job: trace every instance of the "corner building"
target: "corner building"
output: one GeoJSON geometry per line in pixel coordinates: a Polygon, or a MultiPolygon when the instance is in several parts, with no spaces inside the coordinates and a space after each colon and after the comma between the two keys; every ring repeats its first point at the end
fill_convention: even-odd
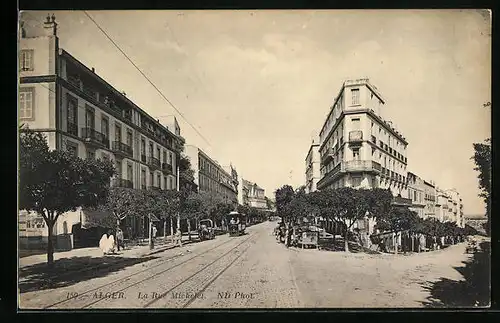
{"type": "Polygon", "coordinates": [[[368,79],[358,79],[345,81],[334,102],[320,132],[320,145],[319,149],[321,163],[320,174],[321,178],[317,184],[319,190],[344,187],[363,188],[389,188],[395,196],[407,196],[407,159],[406,155],[408,143],[402,134],[396,129],[391,121],[384,120],[380,115],[386,102],[376,87],[370,83],[368,79]]]}
{"type": "MultiPolygon", "coordinates": [[[[181,136],[179,126],[175,118],[170,118],[167,125],[163,125],[139,107],[127,97],[125,93],[116,89],[97,74],[94,68],[89,68],[59,46],[57,34],[57,24],[54,17],[47,17],[43,28],[21,29],[19,72],[19,123],[27,125],[30,129],[44,133],[47,138],[50,149],[66,150],[81,158],[108,159],[115,165],[117,172],[110,184],[115,186],[139,189],[155,188],[168,190],[176,189],[176,165],[184,140],[181,136]]],[[[80,210],[61,215],[54,229],[54,235],[71,235],[73,225],[79,223],[84,227],[86,210],[80,210]]],[[[147,224],[145,220],[136,219],[132,222],[127,219],[125,226],[130,229],[124,233],[139,236],[147,224]]],[[[47,235],[46,228],[38,231],[42,236],[47,235]]],[[[74,247],[72,239],[70,248],[74,247]]]]}

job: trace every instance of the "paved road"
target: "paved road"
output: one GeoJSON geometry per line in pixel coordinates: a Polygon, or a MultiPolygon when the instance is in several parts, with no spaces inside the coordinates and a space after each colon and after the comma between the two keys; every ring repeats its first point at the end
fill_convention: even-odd
{"type": "Polygon", "coordinates": [[[74,309],[89,308],[270,308],[311,307],[420,307],[430,294],[424,285],[443,277],[458,281],[462,277],[452,266],[460,266],[469,256],[464,253],[464,245],[459,245],[437,252],[407,256],[399,255],[373,255],[311,250],[287,249],[276,241],[271,232],[275,224],[267,222],[247,228],[248,234],[238,237],[219,236],[213,240],[186,246],[181,249],[172,249],[156,255],[154,259],[110,272],[96,274],[93,278],[56,288],[26,292],[20,295],[20,308],[74,309]]]}

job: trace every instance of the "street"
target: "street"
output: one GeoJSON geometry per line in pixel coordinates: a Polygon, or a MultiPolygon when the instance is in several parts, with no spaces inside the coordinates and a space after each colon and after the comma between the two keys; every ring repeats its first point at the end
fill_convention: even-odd
{"type": "Polygon", "coordinates": [[[464,276],[458,270],[473,256],[464,253],[465,244],[459,244],[439,251],[417,254],[405,255],[332,252],[312,249],[285,248],[283,244],[278,244],[272,233],[275,222],[266,222],[247,228],[247,234],[239,237],[218,236],[213,240],[192,244],[158,253],[147,260],[114,270],[107,268],[98,269],[87,279],[53,288],[40,288],[20,293],[20,309],[142,308],[251,308],[336,307],[340,308],[357,307],[412,307],[439,306],[441,300],[434,298],[433,285],[440,281],[460,283],[464,276]]]}

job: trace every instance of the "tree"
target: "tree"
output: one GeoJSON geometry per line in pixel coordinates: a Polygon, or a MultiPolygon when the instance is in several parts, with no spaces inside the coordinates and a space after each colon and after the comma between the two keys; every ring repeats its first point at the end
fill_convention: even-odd
{"type": "Polygon", "coordinates": [[[194,182],[194,171],[191,166],[190,158],[181,154],[178,160],[179,170],[179,190],[186,190],[190,192],[197,192],[197,186],[194,182]]]}
{"type": "Polygon", "coordinates": [[[470,159],[473,159],[476,166],[474,170],[478,171],[479,189],[480,187],[481,193],[478,195],[484,200],[486,207],[486,211],[487,221],[485,227],[486,232],[489,234],[490,231],[491,203],[491,143],[490,139],[486,139],[484,143],[473,143],[474,151],[474,156],[470,159]]]}
{"type": "Polygon", "coordinates": [[[59,216],[67,211],[75,211],[79,207],[94,207],[106,200],[109,188],[110,179],[114,172],[114,167],[109,161],[93,160],[83,160],[67,152],[55,150],[50,152],[44,135],[23,127],[20,132],[19,208],[29,211],[34,211],[43,216],[46,223],[48,231],[47,262],[49,266],[53,266],[53,228],[59,216]]]}
{"type": "Polygon", "coordinates": [[[293,199],[295,195],[295,193],[293,189],[290,185],[285,185],[280,188],[276,190],[275,194],[276,206],[278,215],[283,218],[287,217],[288,207],[288,206],[293,199]]]}
{"type": "Polygon", "coordinates": [[[110,189],[107,197],[103,203],[94,208],[97,211],[101,211],[110,216],[100,217],[89,216],[88,221],[89,221],[104,227],[113,227],[120,228],[123,222],[127,217],[136,216],[138,213],[137,206],[140,206],[140,194],[139,190],[130,188],[112,187],[110,189]]]}

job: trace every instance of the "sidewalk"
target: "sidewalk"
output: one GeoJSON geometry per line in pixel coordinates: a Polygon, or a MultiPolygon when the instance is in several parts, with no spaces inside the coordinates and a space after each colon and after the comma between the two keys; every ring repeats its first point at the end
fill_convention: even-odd
{"type": "MultiPolygon", "coordinates": [[[[153,250],[150,250],[148,244],[144,245],[126,246],[128,248],[107,256],[119,258],[138,258],[147,256],[162,252],[175,247],[178,245],[171,243],[171,237],[167,236],[166,243],[162,237],[156,239],[153,250]]],[[[97,247],[91,247],[87,248],[80,248],[62,252],[54,252],[54,263],[61,259],[66,259],[88,257],[96,258],[103,257],[102,251],[97,247]]],[[[21,269],[35,265],[42,264],[47,262],[47,253],[24,257],[19,259],[19,268],[21,269]]],[[[182,239],[183,245],[195,242],[197,240],[188,241],[188,236],[183,234],[182,239]]]]}

